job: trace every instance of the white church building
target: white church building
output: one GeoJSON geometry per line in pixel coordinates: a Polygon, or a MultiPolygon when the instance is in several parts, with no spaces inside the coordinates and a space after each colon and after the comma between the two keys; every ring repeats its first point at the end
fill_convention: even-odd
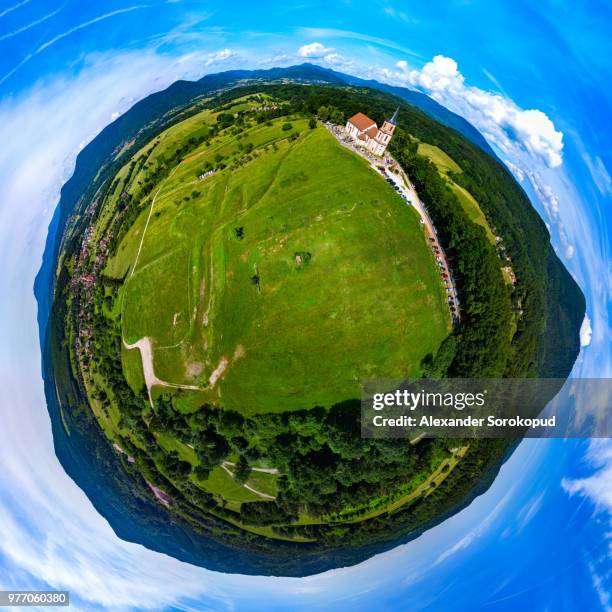
{"type": "Polygon", "coordinates": [[[356,143],[365,148],[375,155],[379,156],[383,155],[390,141],[396,127],[396,123],[399,107],[398,107],[390,119],[385,120],[380,130],[374,121],[361,112],[359,112],[348,119],[345,128],[348,135],[351,136],[356,143]]]}

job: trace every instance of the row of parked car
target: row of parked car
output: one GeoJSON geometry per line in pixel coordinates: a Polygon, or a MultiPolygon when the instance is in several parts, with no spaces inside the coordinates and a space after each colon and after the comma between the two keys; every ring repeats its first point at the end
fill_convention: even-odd
{"type": "Polygon", "coordinates": [[[454,325],[459,323],[458,299],[455,296],[452,280],[450,276],[446,262],[440,247],[434,237],[430,237],[431,247],[433,253],[437,264],[438,265],[447,296],[449,306],[454,325]]]}
{"type": "Polygon", "coordinates": [[[385,179],[398,193],[410,206],[411,202],[408,197],[403,191],[400,187],[389,175],[385,167],[383,166],[379,166],[379,169],[385,179]]]}

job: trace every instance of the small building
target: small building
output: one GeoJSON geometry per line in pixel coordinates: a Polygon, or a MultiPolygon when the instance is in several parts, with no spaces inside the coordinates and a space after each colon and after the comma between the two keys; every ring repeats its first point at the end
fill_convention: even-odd
{"type": "Polygon", "coordinates": [[[383,155],[390,141],[396,127],[396,123],[399,107],[398,107],[390,119],[385,120],[380,130],[376,123],[364,114],[359,112],[348,119],[345,128],[346,133],[359,145],[365,148],[375,155],[379,156],[383,155]]]}

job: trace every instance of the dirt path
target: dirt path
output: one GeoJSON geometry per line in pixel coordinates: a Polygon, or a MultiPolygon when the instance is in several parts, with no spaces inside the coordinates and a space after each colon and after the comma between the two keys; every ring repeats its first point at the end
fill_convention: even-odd
{"type": "MultiPolygon", "coordinates": [[[[274,500],[277,498],[269,495],[257,490],[246,483],[242,483],[243,487],[257,495],[265,499],[274,500]]],[[[228,465],[234,465],[227,462],[222,462],[221,466],[235,482],[234,473],[229,469],[228,465]]],[[[251,469],[256,470],[255,467],[251,469]]],[[[256,471],[262,471],[260,469],[256,471]]]]}
{"type": "Polygon", "coordinates": [[[138,349],[140,353],[145,381],[151,406],[154,407],[151,392],[152,386],[159,386],[182,389],[202,391],[202,388],[194,385],[187,385],[167,382],[162,380],[155,375],[151,342],[150,338],[145,336],[133,344],[129,344],[124,340],[122,341],[127,350],[138,349]]]}
{"type": "Polygon", "coordinates": [[[157,198],[166,182],[170,179],[176,170],[180,167],[180,162],[161,183],[156,191],[151,203],[149,214],[146,221],[137,253],[130,273],[130,277],[133,275],[136,269],[138,261],[140,255],[144,240],[157,198]]]}
{"type": "MultiPolygon", "coordinates": [[[[262,468],[252,467],[251,470],[257,472],[265,473],[275,475],[279,475],[280,473],[278,469],[274,468],[262,468]]],[[[223,461],[223,465],[231,467],[235,467],[234,463],[227,461],[223,461]]]]}
{"type": "MultiPolygon", "coordinates": [[[[459,302],[457,292],[452,273],[446,254],[439,241],[435,227],[423,203],[420,199],[414,187],[402,169],[399,176],[390,172],[386,174],[400,188],[400,192],[404,193],[407,198],[407,202],[416,210],[420,217],[430,247],[434,246],[438,248],[442,264],[440,271],[448,276],[444,285],[449,289],[446,296],[453,299],[452,303],[457,307],[456,316],[458,321],[460,319],[459,302]]],[[[374,164],[373,164],[374,170],[379,171],[374,164]]]]}

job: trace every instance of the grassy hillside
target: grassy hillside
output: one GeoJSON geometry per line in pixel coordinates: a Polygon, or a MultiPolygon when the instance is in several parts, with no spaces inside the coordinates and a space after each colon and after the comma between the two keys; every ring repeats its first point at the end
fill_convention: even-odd
{"type": "MultiPolygon", "coordinates": [[[[304,118],[283,131],[284,119],[248,129],[239,135],[224,134],[189,156],[153,191],[155,203],[145,207],[125,236],[105,269],[108,276],[128,276],[120,292],[122,336],[130,343],[148,335],[153,343],[155,375],[168,382],[201,386],[202,398],[245,413],[303,408],[359,396],[361,379],[383,375],[390,377],[419,376],[422,357],[435,352],[449,330],[449,315],[439,277],[416,215],[364,160],[340,146],[327,129],[308,129],[304,118]],[[251,160],[240,168],[225,168],[203,179],[198,178],[221,154],[225,160],[251,146],[251,160]],[[221,362],[228,362],[215,385],[208,381],[221,362]]],[[[181,123],[162,136],[153,152],[141,151],[136,157],[148,155],[148,164],[173,150],[174,142],[189,134],[181,123]]],[[[194,130],[209,117],[204,113],[185,122],[194,130]]],[[[137,194],[138,174],[131,184],[137,194]]]]}
{"type": "Polygon", "coordinates": [[[478,203],[469,191],[459,185],[452,179],[453,173],[459,174],[462,173],[461,167],[448,155],[438,147],[424,143],[419,143],[417,153],[430,159],[435,165],[457,198],[470,220],[484,228],[488,239],[493,244],[497,243],[494,235],[487,220],[478,203]]]}

